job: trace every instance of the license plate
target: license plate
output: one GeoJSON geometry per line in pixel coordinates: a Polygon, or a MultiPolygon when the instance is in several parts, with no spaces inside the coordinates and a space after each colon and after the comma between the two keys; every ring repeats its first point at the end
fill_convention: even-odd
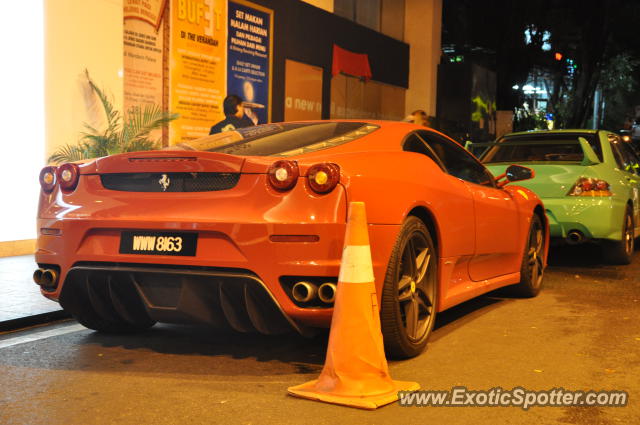
{"type": "Polygon", "coordinates": [[[184,256],[195,256],[197,244],[197,233],[156,232],[140,231],[123,231],[121,235],[119,252],[125,254],[163,255],[184,256]]]}

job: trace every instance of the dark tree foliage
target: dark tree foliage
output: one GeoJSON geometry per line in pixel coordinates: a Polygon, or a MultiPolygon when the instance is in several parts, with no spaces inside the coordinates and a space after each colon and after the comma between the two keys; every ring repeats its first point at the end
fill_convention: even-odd
{"type": "Polygon", "coordinates": [[[638,75],[634,71],[634,63],[640,56],[640,36],[637,30],[640,20],[640,0],[530,0],[526,1],[492,0],[481,2],[474,0],[445,0],[443,16],[443,43],[469,47],[478,46],[493,50],[498,82],[497,93],[497,109],[512,109],[522,103],[521,93],[511,89],[514,84],[523,85],[530,73],[535,71],[543,73],[548,77],[550,94],[549,109],[559,117],[563,127],[585,127],[592,114],[594,94],[598,87],[605,88],[605,95],[626,99],[630,102],[640,103],[640,99],[631,99],[627,96],[621,96],[619,90],[633,90],[634,80],[638,75]],[[544,31],[551,33],[552,50],[542,51],[544,31]],[[568,72],[565,58],[571,58],[577,66],[573,73],[568,72]],[[530,44],[526,44],[524,34],[527,27],[532,35],[530,44]],[[629,66],[612,66],[623,57],[629,66]],[[563,55],[563,61],[555,60],[554,55],[557,51],[563,55]],[[616,80],[631,79],[630,84],[616,80]]]}

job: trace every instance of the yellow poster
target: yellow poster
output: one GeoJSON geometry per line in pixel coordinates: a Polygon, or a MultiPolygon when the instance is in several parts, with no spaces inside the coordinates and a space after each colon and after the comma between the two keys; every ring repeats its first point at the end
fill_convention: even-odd
{"type": "Polygon", "coordinates": [[[227,0],[171,0],[171,29],[169,99],[169,111],[180,114],[179,119],[171,123],[169,139],[172,145],[207,135],[211,126],[224,118],[222,106],[226,87],[226,44],[227,0]]]}
{"type": "Polygon", "coordinates": [[[123,0],[124,34],[123,33],[124,55],[123,61],[124,69],[124,110],[128,111],[133,106],[142,106],[149,104],[162,105],[163,84],[162,69],[163,30],[161,24],[166,0],[123,0]]]}
{"type": "Polygon", "coordinates": [[[284,117],[285,121],[313,120],[317,120],[321,119],[322,107],[322,94],[323,72],[322,68],[287,59],[285,63],[285,112],[284,117]]]}

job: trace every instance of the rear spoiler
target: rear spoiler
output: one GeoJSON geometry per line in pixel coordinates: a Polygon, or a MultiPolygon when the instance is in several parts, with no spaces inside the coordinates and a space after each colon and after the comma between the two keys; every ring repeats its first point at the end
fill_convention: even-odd
{"type": "MultiPolygon", "coordinates": [[[[598,164],[601,162],[592,148],[586,139],[582,137],[578,137],[578,141],[562,141],[558,140],[554,141],[520,141],[508,142],[508,146],[529,146],[552,145],[565,145],[578,144],[581,146],[584,156],[581,165],[585,166],[598,164]]],[[[480,143],[475,143],[470,141],[466,141],[464,147],[470,151],[472,147],[490,147],[502,144],[498,142],[480,143]]]]}

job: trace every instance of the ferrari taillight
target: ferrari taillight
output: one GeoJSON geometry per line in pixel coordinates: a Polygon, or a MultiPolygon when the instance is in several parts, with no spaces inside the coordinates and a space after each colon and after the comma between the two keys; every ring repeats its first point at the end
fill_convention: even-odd
{"type": "Polygon", "coordinates": [[[47,166],[42,169],[39,176],[39,181],[43,191],[46,193],[52,192],[55,186],[56,182],[56,167],[52,166],[47,166]]]}
{"type": "Polygon", "coordinates": [[[569,192],[567,196],[590,196],[595,197],[612,196],[609,183],[601,179],[580,177],[569,192]]]}
{"type": "Polygon", "coordinates": [[[79,168],[76,164],[70,163],[65,163],[57,169],[57,174],[60,186],[63,191],[67,192],[71,192],[76,188],[80,175],[79,168]]]}
{"type": "Polygon", "coordinates": [[[340,169],[338,165],[333,163],[322,163],[313,165],[309,168],[307,174],[309,185],[314,192],[323,194],[332,191],[338,183],[340,179],[340,169]]]}
{"type": "Polygon", "coordinates": [[[295,185],[299,176],[299,168],[296,161],[284,160],[279,160],[270,166],[268,173],[268,179],[271,186],[275,189],[281,191],[291,190],[295,185]]]}

